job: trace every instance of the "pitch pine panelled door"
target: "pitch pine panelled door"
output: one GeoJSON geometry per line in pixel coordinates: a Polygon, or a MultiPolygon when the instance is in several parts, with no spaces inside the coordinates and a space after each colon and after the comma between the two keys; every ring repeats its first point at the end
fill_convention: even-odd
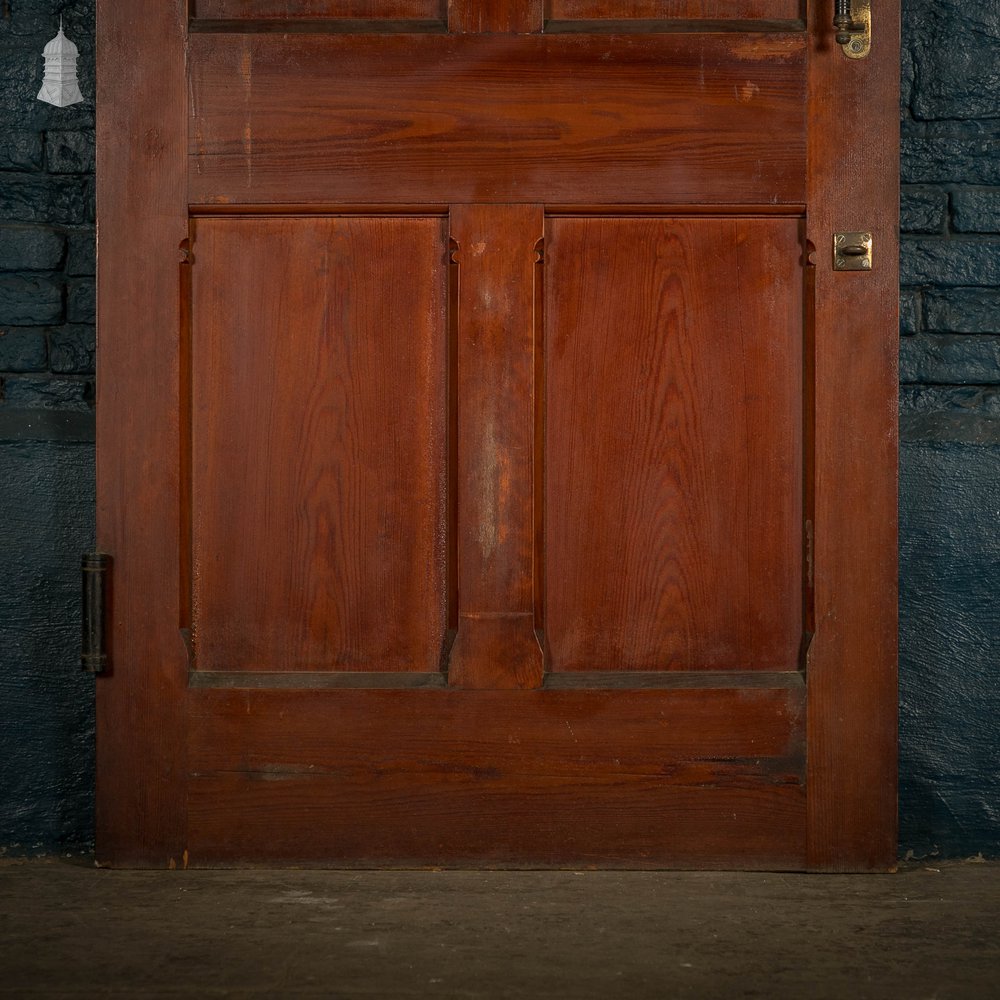
{"type": "Polygon", "coordinates": [[[103,0],[100,4],[100,215],[99,544],[114,560],[109,673],[98,680],[98,859],[117,865],[276,863],[883,869],[895,859],[895,303],[897,0],[874,0],[871,55],[849,59],[835,38],[833,0],[103,0]],[[874,267],[846,272],[834,267],[835,233],[871,233],[874,267]]]}

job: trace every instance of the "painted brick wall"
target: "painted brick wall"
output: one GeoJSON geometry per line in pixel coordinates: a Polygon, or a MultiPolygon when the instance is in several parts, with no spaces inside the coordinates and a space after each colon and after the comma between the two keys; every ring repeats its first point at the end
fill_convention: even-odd
{"type": "Polygon", "coordinates": [[[79,554],[93,544],[94,495],[93,442],[94,300],[93,101],[60,110],[34,100],[40,86],[43,45],[54,36],[62,12],[66,33],[80,48],[83,95],[94,97],[93,0],[0,0],[0,553],[0,712],[0,854],[83,847],[91,840],[93,787],[93,681],[77,670],[79,554]]]}
{"type": "Polygon", "coordinates": [[[902,846],[916,854],[1000,854],[1000,373],[1000,4],[995,0],[904,0],[902,97],[901,282],[901,548],[900,799],[902,846]]]}
{"type": "MultiPolygon", "coordinates": [[[[901,405],[901,850],[955,856],[1000,853],[1000,476],[1000,4],[995,0],[904,0],[901,405]]],[[[42,50],[63,12],[67,34],[80,46],[82,92],[93,96],[93,0],[0,0],[0,549],[6,557],[0,579],[0,706],[0,854],[86,847],[91,837],[93,764],[93,682],[76,670],[78,554],[93,543],[93,103],[59,110],[37,102],[42,50]]]]}

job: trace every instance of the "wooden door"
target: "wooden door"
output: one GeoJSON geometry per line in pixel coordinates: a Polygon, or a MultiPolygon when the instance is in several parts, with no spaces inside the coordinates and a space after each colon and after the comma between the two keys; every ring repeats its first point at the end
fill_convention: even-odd
{"type": "Polygon", "coordinates": [[[100,214],[99,541],[115,560],[109,673],[98,681],[98,858],[104,863],[159,866],[269,863],[881,869],[895,861],[895,596],[896,0],[876,0],[871,56],[849,60],[835,41],[829,0],[135,0],[100,2],[100,214]],[[836,231],[873,233],[872,271],[837,273],[831,253],[836,231]]]}

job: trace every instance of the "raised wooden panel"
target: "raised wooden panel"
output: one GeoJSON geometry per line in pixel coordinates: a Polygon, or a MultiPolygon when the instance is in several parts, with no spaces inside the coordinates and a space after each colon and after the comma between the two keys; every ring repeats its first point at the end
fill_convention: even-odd
{"type": "Polygon", "coordinates": [[[497,35],[414,36],[258,35],[199,34],[190,38],[192,120],[190,194],[193,203],[447,204],[500,202],[566,204],[801,204],[805,186],[805,49],[802,35],[501,36],[497,35]]]}
{"type": "Polygon", "coordinates": [[[292,21],[300,19],[430,20],[443,19],[445,12],[445,0],[194,0],[194,16],[203,19],[259,20],[292,21]]]}
{"type": "Polygon", "coordinates": [[[331,860],[351,864],[559,864],[571,856],[576,863],[634,867],[680,864],[798,867],[805,851],[802,733],[804,686],[789,689],[642,691],[190,691],[190,860],[194,865],[251,860],[331,860]]]}
{"type": "Polygon", "coordinates": [[[446,626],[447,273],[445,220],[434,218],[199,219],[194,244],[191,364],[191,450],[194,646],[197,667],[206,670],[289,670],[430,671],[438,669],[446,626]]]}
{"type": "Polygon", "coordinates": [[[803,0],[547,0],[547,18],[553,20],[613,20],[626,22],[630,20],[769,20],[796,20],[802,17],[803,0]]]}
{"type": "Polygon", "coordinates": [[[795,670],[802,632],[803,314],[799,221],[794,219],[689,219],[555,218],[548,221],[546,242],[545,629],[552,670],[795,670]]]}

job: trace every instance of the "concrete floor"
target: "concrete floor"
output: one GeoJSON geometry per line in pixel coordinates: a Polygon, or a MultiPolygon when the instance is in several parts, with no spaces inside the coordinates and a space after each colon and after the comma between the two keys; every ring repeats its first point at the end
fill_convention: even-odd
{"type": "Polygon", "coordinates": [[[1000,998],[1000,865],[965,863],[911,866],[893,876],[808,876],[764,874],[570,872],[368,872],[266,871],[114,872],[52,860],[0,863],[0,995],[16,997],[133,997],[536,998],[591,1000],[662,998],[938,998],[1000,998]]]}

